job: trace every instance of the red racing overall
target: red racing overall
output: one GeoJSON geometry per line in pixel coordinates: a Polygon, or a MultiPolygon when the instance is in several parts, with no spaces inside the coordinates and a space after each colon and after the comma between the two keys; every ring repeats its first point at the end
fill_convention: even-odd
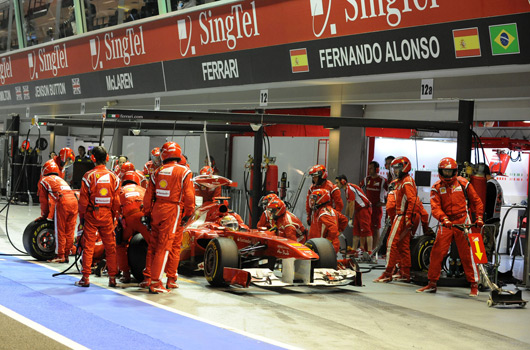
{"type": "Polygon", "coordinates": [[[113,277],[117,274],[116,245],[114,231],[114,222],[118,215],[120,206],[120,202],[118,194],[119,181],[115,174],[108,170],[103,163],[83,175],[79,203],[79,215],[81,220],[84,220],[84,230],[82,240],[83,252],[82,267],[83,277],[88,278],[91,272],[92,261],[96,239],[96,232],[98,232],[102,240],[105,250],[106,260],[109,277],[113,277]]]}
{"type": "Polygon", "coordinates": [[[78,202],[74,193],[64,179],[56,175],[48,175],[42,177],[39,183],[38,190],[38,194],[41,207],[41,218],[46,218],[54,221],[56,237],[56,254],[58,258],[68,258],[73,247],[78,211],[78,202]]]}
{"type": "Polygon", "coordinates": [[[383,275],[391,278],[394,267],[399,263],[402,275],[406,279],[410,278],[410,268],[411,264],[410,253],[410,243],[412,222],[413,214],[420,214],[419,200],[417,196],[417,189],[414,181],[411,176],[407,174],[401,179],[395,180],[395,188],[393,192],[395,203],[395,216],[392,224],[387,243],[387,263],[385,271],[383,275]]]}
{"type": "MultiPolygon", "coordinates": [[[[129,269],[127,250],[129,241],[135,232],[139,232],[144,238],[149,245],[151,236],[150,232],[144,224],[142,224],[141,219],[144,215],[142,209],[145,192],[144,188],[134,183],[130,183],[120,188],[119,195],[120,199],[123,231],[121,243],[116,246],[118,265],[119,270],[126,274],[128,273],[129,269]]],[[[146,259],[146,266],[150,266],[151,256],[147,254],[146,259]]],[[[145,277],[150,277],[149,275],[145,277]]]]}
{"type": "Polygon", "coordinates": [[[187,167],[180,165],[175,161],[169,161],[157,169],[151,178],[144,200],[144,214],[151,217],[151,238],[149,248],[152,252],[151,275],[152,281],[160,281],[167,264],[166,275],[170,278],[176,278],[176,274],[180,257],[180,247],[182,239],[181,215],[191,216],[194,209],[194,191],[191,179],[192,173],[187,167]]]}
{"type": "MultiPolygon", "coordinates": [[[[469,209],[478,216],[481,216],[483,212],[483,205],[480,198],[477,194],[472,185],[463,177],[457,177],[450,183],[440,180],[435,183],[431,189],[431,210],[433,217],[443,223],[446,218],[454,224],[469,223],[471,222],[469,209]],[[467,206],[466,193],[469,201],[469,207],[467,206]]],[[[472,252],[466,239],[463,232],[456,228],[448,228],[442,226],[437,236],[431,252],[428,276],[429,281],[437,282],[440,276],[442,261],[449,249],[452,240],[454,237],[467,280],[472,283],[477,283],[478,279],[478,274],[476,266],[473,261],[472,252]]]]}

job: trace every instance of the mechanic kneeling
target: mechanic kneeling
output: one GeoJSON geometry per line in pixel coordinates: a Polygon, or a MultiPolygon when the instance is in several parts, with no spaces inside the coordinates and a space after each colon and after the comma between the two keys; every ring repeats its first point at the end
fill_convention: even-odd
{"type": "Polygon", "coordinates": [[[301,243],[305,243],[307,234],[307,231],[298,217],[297,218],[294,214],[287,210],[285,203],[279,198],[275,198],[268,203],[266,208],[270,219],[271,229],[268,231],[274,232],[278,236],[287,238],[301,243]]]}
{"type": "MultiPolygon", "coordinates": [[[[145,189],[139,185],[141,180],[135,171],[126,171],[121,180],[121,187],[119,192],[121,207],[121,223],[123,230],[116,233],[116,246],[118,266],[123,275],[119,282],[126,283],[130,283],[131,279],[128,261],[127,250],[129,241],[135,232],[139,231],[149,245],[151,236],[150,232],[141,220],[144,215],[143,210],[143,201],[145,194],[145,189]]],[[[146,266],[150,266],[151,256],[147,254],[146,259],[146,266]]],[[[150,278],[149,272],[143,274],[145,278],[150,278]]]]}
{"type": "Polygon", "coordinates": [[[309,195],[309,203],[312,210],[312,215],[311,228],[308,239],[323,237],[329,240],[333,245],[335,252],[338,252],[340,248],[339,234],[347,227],[348,219],[337,210],[331,207],[331,199],[330,192],[325,189],[316,189],[309,195]]]}

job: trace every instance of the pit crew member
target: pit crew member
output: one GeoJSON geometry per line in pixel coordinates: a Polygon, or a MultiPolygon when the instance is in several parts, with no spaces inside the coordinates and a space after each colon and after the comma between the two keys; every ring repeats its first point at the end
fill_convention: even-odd
{"type": "Polygon", "coordinates": [[[372,232],[373,244],[368,250],[372,250],[377,246],[383,210],[382,209],[385,203],[385,195],[388,190],[387,180],[379,175],[379,163],[376,161],[371,161],[368,166],[368,171],[369,175],[362,180],[359,186],[361,187],[369,200],[372,204],[371,227],[372,232]]]}
{"type": "Polygon", "coordinates": [[[312,230],[309,231],[308,239],[323,237],[329,240],[333,245],[336,252],[338,252],[340,248],[339,234],[347,227],[348,219],[337,210],[331,207],[331,197],[329,191],[325,189],[314,189],[309,196],[309,202],[312,213],[312,219],[311,226],[312,230]]]}
{"type": "Polygon", "coordinates": [[[79,210],[80,224],[83,225],[83,234],[81,242],[83,248],[82,271],[83,277],[76,284],[77,286],[86,287],[90,286],[89,277],[91,270],[94,248],[98,232],[105,249],[107,268],[109,279],[109,287],[116,287],[116,281],[115,277],[117,273],[116,248],[116,244],[114,232],[115,222],[119,213],[120,203],[118,192],[119,186],[119,180],[116,175],[107,169],[105,165],[108,160],[108,154],[106,150],[103,146],[97,146],[92,149],[91,159],[95,164],[95,168],[85,173],[82,179],[79,202],[79,210]]]}
{"type": "Polygon", "coordinates": [[[372,248],[372,232],[370,224],[371,222],[371,203],[360,187],[354,184],[348,183],[347,179],[345,175],[338,175],[335,180],[337,186],[341,189],[345,190],[347,201],[346,215],[349,220],[349,226],[353,228],[353,237],[352,248],[356,250],[360,240],[360,246],[361,250],[368,249],[368,254],[371,254],[372,248]]]}
{"type": "Polygon", "coordinates": [[[266,207],[270,221],[271,228],[270,231],[275,233],[278,236],[287,238],[302,243],[306,242],[307,231],[300,219],[287,210],[285,203],[278,197],[269,201],[266,207]]]}
{"type": "Polygon", "coordinates": [[[410,281],[410,268],[411,264],[410,255],[410,242],[413,218],[414,213],[419,213],[419,200],[417,196],[417,189],[414,180],[409,174],[411,170],[411,165],[410,160],[406,157],[397,157],[392,161],[391,166],[397,181],[395,183],[394,193],[396,205],[396,214],[391,227],[387,243],[387,262],[385,270],[381,276],[374,280],[374,282],[392,282],[392,273],[397,263],[400,263],[401,275],[401,280],[406,282],[410,281]]]}
{"type": "MultiPolygon", "coordinates": [[[[137,172],[131,171],[127,171],[123,176],[121,180],[121,187],[119,191],[120,203],[120,212],[121,216],[120,220],[123,230],[116,232],[116,247],[118,267],[123,275],[119,282],[128,283],[131,281],[130,268],[128,262],[127,250],[129,241],[135,232],[140,232],[149,246],[151,233],[141,220],[144,215],[143,210],[143,201],[145,194],[145,189],[138,185],[141,181],[137,172]]],[[[146,266],[150,266],[151,257],[148,253],[146,257],[146,266]]],[[[144,273],[144,279],[150,278],[150,273],[147,269],[144,273]]]]}
{"type": "Polygon", "coordinates": [[[454,159],[447,157],[440,160],[438,167],[440,179],[431,187],[431,208],[432,214],[442,225],[441,230],[437,236],[431,252],[428,276],[429,281],[428,285],[417,290],[417,292],[424,292],[435,293],[437,289],[437,282],[440,276],[442,260],[447,253],[452,240],[454,237],[467,280],[470,284],[470,297],[478,297],[478,273],[477,268],[473,261],[471,248],[463,232],[456,228],[453,228],[453,224],[471,223],[471,212],[476,215],[476,223],[479,228],[484,225],[482,217],[483,212],[483,204],[473,187],[465,178],[457,176],[458,166],[454,159]]]}
{"type": "Polygon", "coordinates": [[[177,279],[177,270],[180,253],[180,246],[182,239],[182,227],[193,213],[194,207],[194,192],[191,180],[192,173],[187,167],[177,164],[182,156],[180,146],[174,142],[166,142],[160,150],[160,155],[163,165],[156,170],[152,176],[144,200],[144,212],[151,222],[151,238],[149,248],[153,255],[151,266],[151,278],[149,286],[149,293],[167,293],[170,288],[178,288],[177,279]],[[161,280],[164,269],[168,278],[165,288],[161,280]],[[168,265],[166,270],[166,261],[168,265]]]}
{"type": "Polygon", "coordinates": [[[78,201],[73,191],[63,178],[59,177],[60,171],[54,160],[47,160],[42,168],[42,177],[38,186],[38,193],[41,210],[41,216],[36,221],[46,219],[50,221],[54,220],[56,240],[55,257],[48,262],[61,263],[66,263],[69,261],[68,257],[73,249],[74,238],[78,212],[78,201]]]}

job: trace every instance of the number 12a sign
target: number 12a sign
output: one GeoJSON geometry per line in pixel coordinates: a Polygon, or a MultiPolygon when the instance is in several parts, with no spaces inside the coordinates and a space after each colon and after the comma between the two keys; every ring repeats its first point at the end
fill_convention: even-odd
{"type": "Polygon", "coordinates": [[[423,100],[429,99],[433,99],[433,94],[434,90],[433,79],[422,79],[421,84],[421,88],[420,99],[423,100]]]}

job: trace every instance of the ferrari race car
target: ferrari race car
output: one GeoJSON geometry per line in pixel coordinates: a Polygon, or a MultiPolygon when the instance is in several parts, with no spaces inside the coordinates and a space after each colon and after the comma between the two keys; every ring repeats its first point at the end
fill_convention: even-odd
{"type": "MultiPolygon", "coordinates": [[[[263,287],[281,287],[305,285],[312,286],[323,286],[362,285],[361,274],[355,259],[338,262],[333,246],[328,240],[323,238],[311,239],[304,245],[293,240],[277,236],[271,232],[253,229],[246,229],[234,219],[227,227],[225,217],[240,217],[228,208],[228,198],[219,197],[212,203],[206,203],[197,209],[194,216],[184,227],[179,270],[198,271],[202,269],[207,280],[212,286],[233,285],[247,287],[251,284],[263,287]]],[[[128,255],[132,274],[140,282],[143,278],[142,272],[145,266],[145,257],[148,245],[140,234],[136,234],[130,241],[128,255]]],[[[211,188],[232,184],[230,180],[220,176],[210,175],[202,175],[194,178],[194,183],[211,188]]]]}

